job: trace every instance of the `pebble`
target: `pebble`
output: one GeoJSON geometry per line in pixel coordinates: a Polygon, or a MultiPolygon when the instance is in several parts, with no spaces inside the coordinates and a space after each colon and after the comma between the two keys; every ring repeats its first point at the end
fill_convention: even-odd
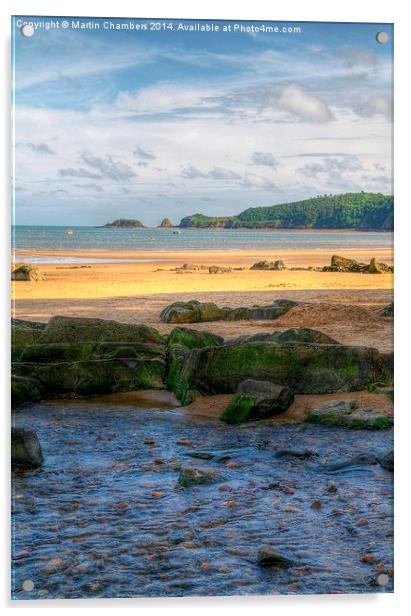
{"type": "Polygon", "coordinates": [[[128,507],[128,503],[124,502],[120,502],[115,505],[118,510],[126,510],[128,507]]]}
{"type": "Polygon", "coordinates": [[[365,518],[360,518],[357,523],[356,525],[357,527],[361,527],[369,524],[368,520],[365,518]]]}
{"type": "Polygon", "coordinates": [[[311,508],[315,510],[320,510],[322,508],[322,504],[321,501],[320,501],[316,500],[318,501],[313,501],[311,505],[311,508]]]}
{"type": "Polygon", "coordinates": [[[362,557],[361,561],[365,563],[375,563],[376,561],[376,557],[371,554],[366,554],[362,557]]]}

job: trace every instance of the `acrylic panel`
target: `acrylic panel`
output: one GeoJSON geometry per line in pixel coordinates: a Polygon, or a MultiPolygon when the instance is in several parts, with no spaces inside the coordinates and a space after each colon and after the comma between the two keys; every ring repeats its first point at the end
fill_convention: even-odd
{"type": "Polygon", "coordinates": [[[393,249],[392,128],[393,24],[14,16],[12,20],[13,101],[12,424],[12,598],[29,599],[360,593],[393,592],[393,249]]]}

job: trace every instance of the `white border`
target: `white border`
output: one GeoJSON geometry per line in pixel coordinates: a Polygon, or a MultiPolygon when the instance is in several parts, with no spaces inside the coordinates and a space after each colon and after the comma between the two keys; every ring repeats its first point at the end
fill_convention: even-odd
{"type": "MultiPolygon", "coordinates": [[[[293,0],[289,2],[277,3],[260,0],[239,0],[235,2],[212,0],[196,4],[187,0],[160,0],[138,2],[127,0],[95,3],[90,0],[30,0],[3,0],[0,10],[0,22],[2,65],[1,134],[10,136],[9,94],[10,90],[10,15],[56,15],[230,19],[254,19],[296,21],[382,22],[395,23],[395,182],[396,216],[395,244],[396,288],[396,485],[395,517],[396,535],[395,548],[396,583],[394,595],[353,595],[186,599],[93,600],[17,602],[9,602],[9,525],[7,505],[9,499],[8,430],[3,430],[5,471],[2,477],[3,497],[2,535],[6,548],[2,550],[2,603],[7,608],[22,612],[26,609],[75,609],[78,614],[89,608],[106,609],[132,608],[144,613],[164,609],[173,614],[195,610],[197,614],[221,613],[234,609],[239,616],[247,614],[251,608],[268,614],[276,610],[308,616],[330,613],[337,614],[386,614],[388,610],[403,609],[410,598],[407,593],[411,575],[409,531],[411,527],[409,470],[410,428],[411,408],[408,383],[410,379],[410,326],[407,319],[410,307],[410,248],[411,242],[410,153],[411,141],[409,132],[410,100],[409,69],[411,55],[409,42],[411,22],[407,14],[407,3],[403,0],[341,0],[293,0]]],[[[9,256],[8,252],[10,216],[8,206],[10,202],[9,178],[10,174],[10,154],[7,138],[1,147],[0,184],[3,195],[1,213],[2,249],[1,272],[5,290],[9,288],[9,256]]],[[[2,406],[3,428],[8,422],[7,398],[9,371],[9,353],[4,341],[8,335],[9,304],[7,294],[3,290],[1,306],[3,319],[1,390],[4,402],[2,406]]]]}

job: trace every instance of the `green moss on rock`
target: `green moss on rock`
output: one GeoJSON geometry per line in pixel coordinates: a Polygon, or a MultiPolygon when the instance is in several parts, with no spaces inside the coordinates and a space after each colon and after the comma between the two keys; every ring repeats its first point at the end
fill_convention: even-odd
{"type": "Polygon", "coordinates": [[[12,374],[11,379],[11,405],[14,407],[26,402],[36,401],[41,399],[41,390],[40,383],[34,379],[12,374]]]}
{"type": "Polygon", "coordinates": [[[240,394],[234,396],[222,413],[220,419],[225,422],[231,424],[235,424],[244,422],[248,420],[252,411],[255,406],[255,398],[244,394],[240,394]]]}

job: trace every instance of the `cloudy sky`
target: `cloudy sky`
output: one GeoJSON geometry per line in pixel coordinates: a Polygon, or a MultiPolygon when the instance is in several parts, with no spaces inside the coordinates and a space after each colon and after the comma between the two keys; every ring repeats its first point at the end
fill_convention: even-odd
{"type": "Polygon", "coordinates": [[[302,33],[191,33],[179,31],[39,30],[30,38],[23,38],[16,27],[14,46],[15,90],[15,207],[17,224],[98,225],[119,217],[139,217],[146,225],[156,225],[165,215],[178,222],[182,216],[197,212],[213,215],[238,213],[249,206],[270,205],[322,194],[364,190],[391,193],[391,138],[392,26],[371,24],[321,24],[299,23],[302,33]],[[375,34],[383,29],[391,36],[386,46],[376,43],[375,34]]]}

